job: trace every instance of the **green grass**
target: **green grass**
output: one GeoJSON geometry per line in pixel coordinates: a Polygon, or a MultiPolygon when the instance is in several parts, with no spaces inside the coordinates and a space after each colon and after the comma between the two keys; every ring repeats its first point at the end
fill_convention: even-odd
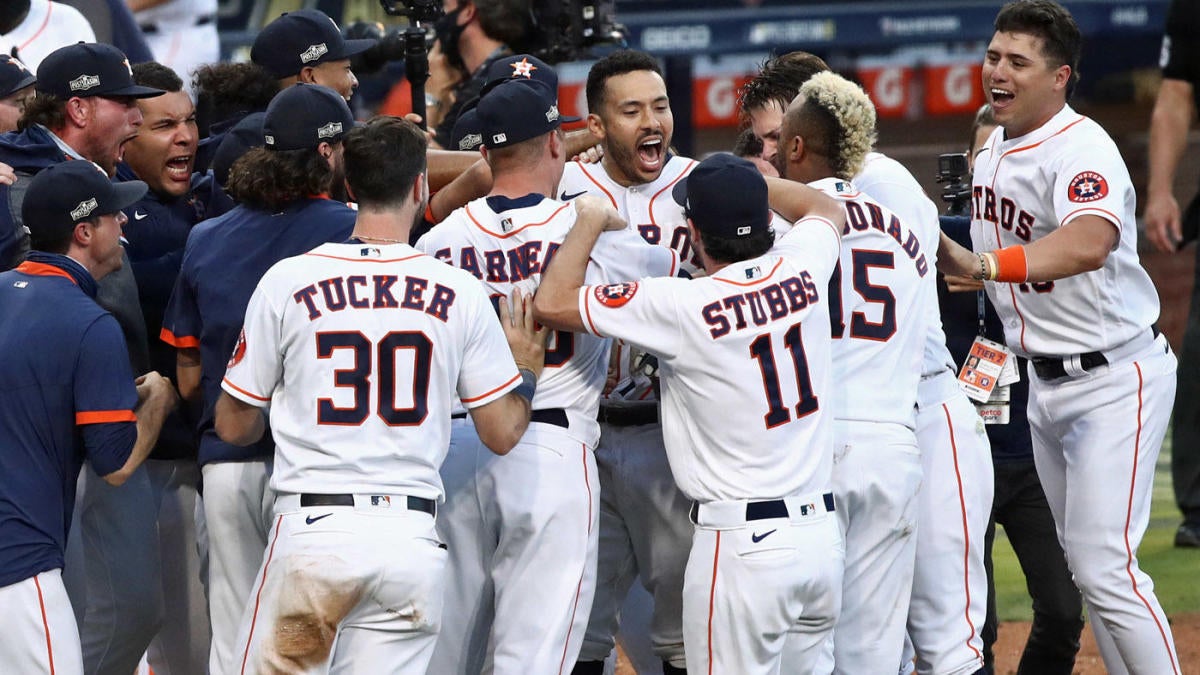
{"type": "MultiPolygon", "coordinates": [[[[1177,549],[1173,547],[1174,533],[1180,521],[1180,515],[1175,506],[1170,473],[1170,438],[1169,431],[1156,468],[1150,524],[1138,553],[1139,563],[1153,578],[1157,595],[1167,614],[1172,615],[1184,612],[1200,612],[1200,584],[1196,584],[1196,574],[1200,567],[1200,549],[1177,549]]],[[[1031,603],[1025,585],[1024,576],[1002,528],[998,527],[993,553],[998,618],[1002,621],[1027,621],[1032,618],[1031,603]]]]}

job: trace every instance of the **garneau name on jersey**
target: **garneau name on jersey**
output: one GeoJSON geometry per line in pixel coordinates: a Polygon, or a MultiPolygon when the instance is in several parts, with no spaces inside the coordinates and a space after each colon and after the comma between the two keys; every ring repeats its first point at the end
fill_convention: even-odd
{"type": "Polygon", "coordinates": [[[436,250],[433,257],[458,267],[487,283],[517,282],[542,272],[559,248],[559,243],[533,240],[507,251],[501,250],[486,250],[481,253],[474,247],[465,247],[460,251],[458,263],[453,262],[449,247],[436,250]],[[481,258],[483,262],[482,269],[480,264],[481,258]]]}
{"type": "Polygon", "coordinates": [[[751,320],[755,326],[762,326],[771,321],[776,321],[791,313],[800,312],[819,299],[818,290],[808,271],[804,271],[799,274],[757,290],[731,295],[703,307],[701,311],[704,321],[711,327],[709,333],[714,340],[730,334],[732,330],[741,330],[749,326],[743,308],[749,307],[751,320]],[[729,315],[731,309],[733,314],[732,329],[729,315]]]}
{"type": "Polygon", "coordinates": [[[455,291],[440,284],[433,284],[432,295],[427,301],[425,296],[430,282],[422,277],[408,276],[403,277],[403,291],[399,301],[392,289],[402,280],[396,275],[368,275],[337,276],[308,285],[293,294],[294,301],[307,307],[309,321],[315,320],[323,315],[323,311],[338,312],[347,309],[404,309],[424,312],[444,322],[448,320],[449,309],[454,303],[456,295],[455,291]]]}

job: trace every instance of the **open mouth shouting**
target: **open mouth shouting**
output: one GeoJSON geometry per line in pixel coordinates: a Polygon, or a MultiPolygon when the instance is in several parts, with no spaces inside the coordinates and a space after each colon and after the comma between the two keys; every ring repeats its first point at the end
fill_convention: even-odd
{"type": "Polygon", "coordinates": [[[1005,108],[1011,103],[1014,98],[1014,93],[1010,90],[998,87],[991,87],[988,91],[990,97],[993,109],[998,110],[1005,108]]]}
{"type": "Polygon", "coordinates": [[[193,155],[187,154],[170,157],[166,163],[166,174],[169,179],[173,181],[186,183],[190,181],[192,170],[193,155]]]}
{"type": "Polygon", "coordinates": [[[658,134],[653,134],[641,140],[637,146],[637,154],[639,162],[639,167],[643,172],[654,173],[660,171],[663,165],[666,149],[662,135],[658,134]]]}

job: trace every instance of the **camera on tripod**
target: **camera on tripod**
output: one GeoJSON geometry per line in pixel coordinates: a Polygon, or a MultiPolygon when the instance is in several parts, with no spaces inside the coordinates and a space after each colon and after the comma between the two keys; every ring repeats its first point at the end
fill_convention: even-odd
{"type": "Polygon", "coordinates": [[[941,195],[942,199],[948,206],[947,215],[970,215],[970,205],[972,193],[972,185],[966,180],[970,173],[969,165],[966,153],[947,153],[938,156],[938,169],[936,182],[944,185],[941,195]]]}
{"type": "Polygon", "coordinates": [[[432,23],[444,15],[441,0],[380,0],[381,6],[388,15],[408,17],[410,23],[408,27],[401,25],[385,26],[380,22],[354,21],[343,28],[344,37],[348,39],[369,39],[377,41],[376,45],[351,59],[351,69],[360,74],[376,74],[392,61],[404,61],[408,55],[408,49],[420,45],[426,52],[432,47],[434,33],[418,28],[432,23]],[[409,37],[413,28],[423,33],[423,42],[416,41],[415,37],[409,37]]]}

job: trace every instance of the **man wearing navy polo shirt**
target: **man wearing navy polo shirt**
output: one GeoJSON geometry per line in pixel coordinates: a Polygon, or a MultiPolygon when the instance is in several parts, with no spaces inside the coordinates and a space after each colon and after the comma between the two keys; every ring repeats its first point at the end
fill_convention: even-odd
{"type": "Polygon", "coordinates": [[[341,141],[355,121],[344,99],[336,92],[320,85],[296,84],[280,92],[268,107],[263,124],[265,147],[250,150],[232,166],[228,187],[239,206],[221,216],[197,224],[189,233],[179,277],[165,312],[161,338],[178,350],[176,374],[182,398],[203,405],[198,427],[204,515],[209,538],[208,598],[212,629],[209,668],[212,673],[237,672],[242,655],[235,650],[238,626],[266,548],[275,498],[268,486],[274,443],[268,433],[257,443],[243,447],[222,442],[214,430],[214,411],[226,365],[234,351],[250,297],[263,274],[277,261],[306,252],[323,243],[347,240],[357,216],[346,204],[328,198],[333,184],[341,182],[341,141]]]}
{"type": "Polygon", "coordinates": [[[134,380],[120,328],[113,317],[94,302],[98,279],[122,266],[120,231],[125,218],[120,210],[145,194],[146,184],[136,181],[114,186],[98,166],[81,160],[48,167],[32,179],[21,210],[34,248],[18,268],[0,275],[0,315],[10,318],[0,336],[0,420],[0,605],[6,613],[6,629],[0,632],[0,661],[8,673],[83,673],[82,656],[77,626],[61,578],[64,550],[75,494],[76,480],[84,459],[111,485],[121,485],[146,458],[176,397],[171,383],[154,371],[134,380]]]}

